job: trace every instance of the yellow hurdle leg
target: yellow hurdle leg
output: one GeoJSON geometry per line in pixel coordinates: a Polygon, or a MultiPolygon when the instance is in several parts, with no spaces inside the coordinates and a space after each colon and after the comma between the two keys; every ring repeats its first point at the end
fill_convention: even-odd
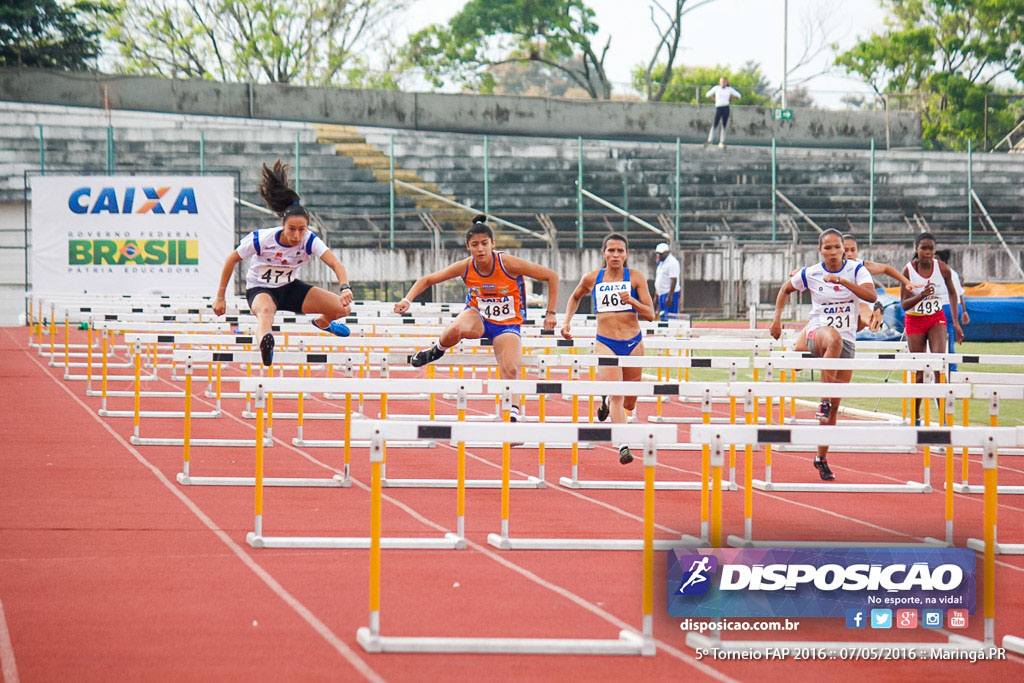
{"type": "MultiPolygon", "coordinates": [[[[968,482],[969,470],[969,457],[968,448],[964,447],[962,450],[962,482],[965,486],[968,482]]],[[[963,408],[962,423],[964,427],[969,426],[969,398],[963,398],[963,408]]]]}

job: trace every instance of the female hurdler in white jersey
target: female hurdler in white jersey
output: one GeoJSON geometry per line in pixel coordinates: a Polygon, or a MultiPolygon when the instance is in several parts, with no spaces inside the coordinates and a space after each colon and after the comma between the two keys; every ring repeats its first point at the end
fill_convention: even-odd
{"type": "MultiPolygon", "coordinates": [[[[844,256],[842,233],[831,228],[819,236],[819,251],[823,259],[821,263],[806,267],[798,271],[781,287],[777,298],[775,314],[770,331],[777,340],[781,334],[781,315],[791,293],[805,290],[811,292],[812,314],[807,326],[806,348],[796,348],[810,351],[814,356],[829,358],[854,358],[855,338],[861,300],[870,303],[876,301],[877,297],[871,275],[861,262],[848,260],[844,256]]],[[[820,405],[818,415],[821,424],[836,424],[840,398],[824,398],[820,405]]],[[[827,462],[828,446],[820,446],[814,464],[821,478],[827,481],[835,478],[827,462]]],[[[853,375],[851,370],[822,370],[822,382],[837,383],[848,383],[853,375]]]]}
{"type": "Polygon", "coordinates": [[[264,365],[269,366],[273,359],[274,338],[271,332],[274,316],[279,309],[300,313],[316,313],[321,315],[312,321],[314,326],[339,336],[348,336],[350,330],[336,319],[350,313],[353,297],[345,268],[322,240],[308,230],[309,214],[299,201],[299,196],[287,183],[287,166],[277,159],[272,170],[263,164],[263,182],[258,189],[268,207],[282,217],[282,225],[255,231],[243,239],[240,245],[226,259],[213,309],[218,316],[227,310],[224,297],[227,284],[236,265],[244,259],[251,259],[246,278],[246,295],[251,311],[257,318],[257,335],[264,365]],[[320,257],[335,273],[340,285],[340,296],[305,283],[295,277],[295,271],[314,257],[320,257]]]}

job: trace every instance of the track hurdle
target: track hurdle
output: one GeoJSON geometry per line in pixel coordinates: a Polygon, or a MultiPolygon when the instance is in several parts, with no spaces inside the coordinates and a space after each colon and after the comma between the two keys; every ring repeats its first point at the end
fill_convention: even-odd
{"type": "MultiPolygon", "coordinates": [[[[239,384],[241,389],[254,392],[261,390],[270,394],[281,391],[327,392],[347,396],[346,410],[351,411],[351,396],[360,392],[380,392],[382,399],[382,409],[380,418],[394,421],[386,412],[387,397],[396,389],[407,390],[413,386],[418,393],[436,394],[445,393],[456,393],[458,402],[456,419],[461,423],[465,423],[466,401],[469,395],[484,393],[483,380],[463,379],[433,379],[399,380],[388,378],[263,378],[247,378],[239,384]]],[[[382,474],[382,485],[391,488],[456,488],[461,484],[458,479],[412,478],[387,477],[386,472],[382,474]]],[[[366,447],[370,445],[366,440],[353,441],[352,437],[361,421],[350,419],[350,412],[346,414],[345,440],[332,443],[345,448],[345,479],[347,480],[349,465],[349,447],[366,447]]],[[[500,488],[503,481],[494,479],[469,479],[462,483],[467,488],[500,488]]],[[[529,476],[525,479],[513,481],[509,485],[514,488],[544,488],[546,484],[541,477],[529,476]]],[[[402,448],[430,448],[434,445],[419,439],[412,439],[407,441],[391,443],[402,448]]],[[[482,443],[484,448],[492,446],[492,441],[480,442],[478,427],[473,440],[467,440],[463,447],[482,443]]],[[[486,427],[489,438],[492,425],[486,427]]],[[[272,414],[268,408],[268,417],[272,414]]]]}
{"type": "MultiPolygon", "coordinates": [[[[622,630],[617,639],[522,638],[501,637],[387,636],[381,634],[381,548],[385,546],[380,536],[381,522],[381,472],[386,441],[391,438],[435,438],[461,442],[472,436],[477,427],[464,423],[446,425],[400,422],[367,421],[359,425],[360,432],[370,437],[374,444],[371,450],[371,531],[369,563],[369,626],[357,629],[357,640],[367,652],[558,654],[654,655],[653,622],[654,587],[653,583],[654,537],[654,472],[657,444],[671,442],[676,437],[674,428],[662,425],[619,425],[597,428],[563,424],[498,424],[488,427],[501,442],[536,440],[541,442],[590,440],[611,441],[642,441],[644,445],[645,490],[642,540],[634,546],[642,551],[643,581],[640,632],[622,630]]],[[[503,506],[507,508],[507,487],[503,492],[503,506]]],[[[507,468],[503,475],[507,483],[507,468]]]]}
{"type": "MultiPolygon", "coordinates": [[[[947,415],[953,413],[953,400],[970,395],[970,390],[961,385],[939,384],[900,384],[896,385],[840,383],[733,383],[729,385],[729,393],[738,399],[750,398],[755,401],[759,398],[808,398],[825,396],[831,398],[875,398],[879,397],[937,399],[943,400],[947,415]]],[[[931,481],[930,462],[926,459],[923,472],[922,481],[902,484],[854,484],[777,482],[772,480],[772,464],[766,448],[765,480],[752,480],[753,487],[763,491],[844,492],[849,493],[892,492],[931,493],[931,481]]],[[[787,450],[795,450],[798,443],[794,442],[787,450]]]]}
{"type": "MultiPolygon", "coordinates": [[[[255,466],[254,505],[255,513],[253,531],[247,533],[246,540],[249,545],[256,548],[369,548],[378,547],[416,549],[465,549],[465,451],[463,443],[458,448],[459,460],[457,464],[458,472],[456,515],[457,533],[447,532],[440,538],[402,537],[380,538],[380,489],[385,450],[384,442],[379,439],[374,440],[372,431],[362,427],[367,424],[395,424],[382,421],[361,421],[354,424],[350,435],[370,437],[371,459],[377,467],[373,468],[373,489],[376,493],[371,500],[371,523],[371,537],[266,536],[263,531],[263,517],[264,513],[263,490],[266,483],[264,476],[264,456],[261,442],[256,444],[255,466]]],[[[276,386],[271,382],[297,381],[266,378],[268,386],[258,383],[253,387],[257,417],[257,430],[263,428],[265,399],[276,386]]],[[[410,437],[399,443],[406,443],[431,438],[411,429],[410,437]]],[[[469,382],[463,382],[462,390],[483,388],[469,382]]],[[[344,476],[335,475],[334,480],[348,481],[347,463],[344,476]]],[[[432,441],[422,441],[430,446],[432,441]]],[[[306,382],[321,381],[307,379],[306,382]]],[[[393,446],[400,442],[392,441],[393,446]]],[[[413,423],[396,423],[406,425],[413,423]]]]}
{"type": "MultiPolygon", "coordinates": [[[[705,443],[717,437],[721,444],[752,444],[802,443],[816,445],[830,445],[840,443],[918,447],[928,445],[962,446],[971,445],[996,449],[1001,446],[1014,445],[1024,437],[1024,428],[942,427],[898,427],[874,425],[856,426],[800,426],[782,427],[697,425],[692,428],[692,439],[705,443]]],[[[939,547],[952,545],[952,491],[946,495],[946,541],[926,537],[923,543],[899,543],[812,541],[758,540],[750,539],[752,523],[748,516],[744,537],[729,536],[728,544],[737,547],[874,547],[882,545],[893,547],[939,547]]],[[[952,468],[947,468],[947,477],[952,477],[952,468]]],[[[712,510],[712,517],[721,511],[712,510]]]]}
{"type": "MultiPolygon", "coordinates": [[[[933,384],[894,385],[821,383],[774,384],[758,383],[735,383],[730,385],[730,394],[743,398],[745,407],[749,408],[759,395],[770,393],[782,397],[805,397],[826,395],[839,398],[888,396],[933,399],[942,399],[947,415],[952,416],[955,399],[967,395],[961,385],[933,384]]],[[[744,537],[729,536],[729,544],[739,547],[772,546],[776,541],[753,541],[753,489],[780,492],[879,493],[928,493],[932,492],[930,464],[925,462],[922,481],[902,484],[866,484],[860,483],[838,484],[832,482],[810,483],[774,482],[771,478],[770,444],[766,443],[765,480],[752,478],[752,444],[746,444],[744,519],[744,537]]],[[[945,497],[945,542],[927,538],[927,545],[951,545],[953,536],[953,497],[950,489],[945,497]]],[[[945,471],[946,482],[951,483],[954,479],[951,447],[947,447],[947,455],[945,471]]],[[[829,429],[844,429],[847,425],[829,425],[829,429]]],[[[797,444],[803,443],[793,439],[782,443],[797,444]]],[[[764,429],[770,432],[775,427],[766,424],[764,429]]],[[[781,433],[786,430],[786,425],[778,428],[781,433]]],[[[837,439],[830,447],[845,440],[837,439]]],[[[753,424],[748,414],[747,424],[753,424]]],[[[952,418],[947,416],[947,423],[952,423],[952,418]]]]}
{"type": "MultiPolygon", "coordinates": [[[[928,654],[937,649],[945,651],[986,650],[994,646],[995,592],[995,529],[997,502],[997,449],[1002,446],[1018,446],[1024,443],[1024,427],[1014,428],[970,427],[966,428],[880,427],[796,426],[789,428],[766,428],[751,426],[698,425],[692,428],[694,439],[709,444],[718,459],[722,459],[724,445],[732,443],[774,443],[797,442],[830,445],[838,441],[860,444],[920,446],[925,444],[976,447],[983,448],[983,465],[985,469],[984,534],[987,542],[983,560],[984,614],[984,641],[979,641],[951,634],[947,643],[885,642],[870,642],[874,648],[914,648],[921,654],[928,654]]],[[[718,632],[714,637],[692,631],[687,633],[686,642],[690,647],[739,652],[784,646],[792,641],[723,641],[718,632]]],[[[800,647],[817,648],[856,648],[865,646],[865,642],[815,642],[799,641],[800,647]]],[[[818,547],[898,547],[903,544],[852,544],[848,542],[825,542],[818,547]]],[[[1013,639],[1009,645],[1024,645],[1024,639],[1006,636],[1013,639]]],[[[712,515],[720,517],[721,507],[716,505],[712,515]]],[[[792,543],[782,543],[780,547],[800,547],[792,543]]]]}

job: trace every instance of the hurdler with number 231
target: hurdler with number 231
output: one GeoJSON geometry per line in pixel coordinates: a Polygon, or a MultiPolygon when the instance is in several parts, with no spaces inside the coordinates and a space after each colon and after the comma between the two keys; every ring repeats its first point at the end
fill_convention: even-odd
{"type": "MultiPolygon", "coordinates": [[[[863,262],[845,259],[842,235],[838,230],[828,229],[819,236],[819,251],[822,257],[822,262],[801,269],[782,285],[777,296],[775,315],[769,332],[777,340],[781,334],[781,315],[791,292],[810,291],[813,311],[807,326],[806,348],[796,345],[797,351],[808,351],[817,357],[832,358],[854,358],[855,338],[861,300],[870,304],[878,299],[871,275],[863,262]]],[[[836,424],[840,398],[823,398],[817,414],[821,424],[836,424]]],[[[819,446],[814,463],[821,479],[828,481],[836,479],[827,462],[828,446],[819,446]]],[[[852,377],[851,370],[822,370],[822,381],[828,383],[849,383],[852,377]]]]}
{"type": "MultiPolygon", "coordinates": [[[[486,215],[474,216],[472,225],[466,233],[466,246],[470,256],[417,280],[402,300],[395,304],[394,311],[401,314],[408,311],[413,300],[429,287],[461,276],[469,291],[466,298],[466,307],[444,331],[433,345],[410,356],[410,364],[419,367],[438,360],[449,349],[464,339],[488,339],[492,341],[501,379],[518,379],[521,362],[520,327],[525,319],[525,296],[523,276],[546,281],[548,300],[542,329],[553,330],[556,322],[554,307],[558,297],[558,275],[552,269],[494,250],[493,232],[486,222],[486,215]]],[[[511,412],[512,422],[518,419],[519,407],[513,404],[511,412]]]]}

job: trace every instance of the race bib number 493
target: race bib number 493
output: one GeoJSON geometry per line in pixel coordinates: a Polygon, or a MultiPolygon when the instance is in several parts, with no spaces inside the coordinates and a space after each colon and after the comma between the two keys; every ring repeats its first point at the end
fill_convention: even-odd
{"type": "Polygon", "coordinates": [[[919,315],[933,315],[941,310],[941,306],[938,299],[934,297],[931,297],[919,302],[914,308],[912,312],[919,315]]]}

